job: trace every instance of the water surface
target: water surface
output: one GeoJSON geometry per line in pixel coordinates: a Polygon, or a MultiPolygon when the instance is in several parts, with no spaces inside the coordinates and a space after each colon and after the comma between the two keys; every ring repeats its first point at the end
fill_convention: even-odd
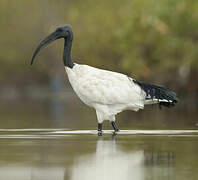
{"type": "Polygon", "coordinates": [[[118,124],[121,131],[115,136],[113,136],[112,128],[109,122],[104,122],[104,132],[102,137],[97,137],[97,124],[95,112],[80,102],[76,96],[65,95],[67,96],[63,99],[56,96],[50,99],[46,98],[0,101],[0,179],[5,180],[84,180],[108,180],[112,179],[117,180],[182,180],[197,180],[198,158],[197,154],[198,144],[198,137],[197,114],[178,106],[178,108],[159,110],[156,106],[146,107],[144,111],[140,111],[137,113],[129,111],[124,112],[117,116],[118,124]]]}
{"type": "Polygon", "coordinates": [[[198,146],[198,135],[196,131],[194,132],[187,131],[183,132],[175,131],[171,131],[168,136],[166,131],[142,131],[137,131],[136,134],[130,131],[121,131],[117,136],[112,135],[112,131],[105,131],[102,137],[95,135],[96,131],[92,130],[79,131],[51,129],[29,130],[16,130],[8,131],[4,130],[0,132],[0,173],[1,179],[8,180],[30,180],[58,180],[105,179],[112,179],[116,180],[125,179],[145,180],[149,179],[154,180],[164,179],[183,180],[187,179],[194,180],[198,178],[197,172],[198,162],[197,150],[198,146]]]}

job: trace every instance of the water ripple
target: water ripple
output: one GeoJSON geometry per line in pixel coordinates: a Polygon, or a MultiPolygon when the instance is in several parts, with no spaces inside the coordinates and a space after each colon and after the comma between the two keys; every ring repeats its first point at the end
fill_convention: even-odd
{"type": "MultiPolygon", "coordinates": [[[[58,129],[0,129],[0,138],[35,138],[39,139],[46,138],[60,138],[68,136],[79,135],[97,135],[97,131],[95,130],[76,130],[58,129]]],[[[152,135],[161,136],[198,136],[198,130],[121,130],[116,134],[121,135],[141,135],[148,136],[152,135]]],[[[103,130],[103,134],[113,134],[114,132],[115,131],[109,130],[103,130]]]]}

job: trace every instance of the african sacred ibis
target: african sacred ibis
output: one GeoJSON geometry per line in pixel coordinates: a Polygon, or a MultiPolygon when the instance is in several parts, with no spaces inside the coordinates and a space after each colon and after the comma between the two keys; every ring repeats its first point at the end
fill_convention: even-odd
{"type": "Polygon", "coordinates": [[[59,27],[52,33],[43,40],[40,43],[34,52],[31,62],[32,66],[35,57],[40,50],[51,42],[64,37],[64,44],[63,61],[65,68],[67,74],[72,87],[80,99],[86,104],[91,107],[95,108],[98,121],[98,132],[102,132],[102,124],[104,120],[109,120],[114,128],[115,132],[119,131],[119,130],[115,123],[115,115],[125,110],[130,110],[137,111],[144,108],[144,105],[149,104],[157,104],[170,107],[175,105],[179,101],[175,93],[164,88],[159,86],[143,83],[125,75],[120,73],[116,72],[109,71],[96,68],[90,66],[73,63],[71,56],[71,52],[73,37],[73,33],[71,27],[68,25],[64,25],[59,27]]]}

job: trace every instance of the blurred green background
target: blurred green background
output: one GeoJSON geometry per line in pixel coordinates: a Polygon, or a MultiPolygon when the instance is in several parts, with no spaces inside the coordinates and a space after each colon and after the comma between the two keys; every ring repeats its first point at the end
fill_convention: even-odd
{"type": "Polygon", "coordinates": [[[83,127],[83,123],[75,117],[74,112],[67,110],[70,109],[82,111],[80,118],[84,117],[86,120],[94,123],[88,126],[95,129],[96,121],[95,113],[82,105],[73,92],[68,82],[64,69],[62,60],[63,40],[56,41],[39,53],[32,68],[29,64],[33,51],[41,40],[58,26],[62,24],[70,24],[74,32],[74,38],[72,52],[73,61],[77,63],[88,64],[100,68],[124,73],[134,78],[167,87],[177,92],[180,99],[179,105],[172,110],[165,110],[161,112],[158,110],[148,109],[136,115],[132,112],[125,113],[126,119],[123,123],[130,122],[128,117],[135,116],[137,120],[144,117],[148,119],[148,112],[154,124],[146,123],[147,127],[154,127],[157,121],[158,128],[165,128],[161,125],[165,122],[165,118],[170,123],[169,128],[175,128],[179,127],[194,128],[198,126],[197,118],[198,94],[198,1],[194,0],[131,0],[120,1],[104,0],[98,0],[94,1],[90,0],[82,1],[78,0],[74,1],[68,0],[28,0],[12,1],[0,0],[0,30],[1,34],[0,47],[0,110],[1,127],[5,128],[28,127],[68,127],[65,118],[70,122],[69,118],[73,118],[76,123],[73,127],[83,127]],[[57,123],[59,115],[63,121],[62,123],[57,123]],[[173,122],[179,121],[177,125],[171,126],[173,122]],[[49,119],[55,117],[55,123],[49,119]],[[181,127],[181,122],[185,122],[181,127]],[[68,114],[71,112],[70,116],[64,114],[68,114]]]}

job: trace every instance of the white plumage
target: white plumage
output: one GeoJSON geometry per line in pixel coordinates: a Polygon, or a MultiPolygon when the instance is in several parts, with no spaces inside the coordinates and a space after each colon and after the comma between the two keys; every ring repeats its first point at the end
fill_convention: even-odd
{"type": "Polygon", "coordinates": [[[40,49],[44,47],[51,42],[57,39],[64,38],[65,42],[64,46],[63,59],[66,71],[68,75],[69,80],[74,90],[80,99],[86,104],[91,107],[95,108],[97,116],[98,122],[98,131],[101,132],[102,130],[102,123],[105,119],[110,121],[115,131],[119,131],[115,123],[115,115],[124,110],[129,110],[138,111],[139,109],[143,109],[145,104],[154,104],[158,103],[161,107],[161,105],[169,107],[174,105],[178,100],[175,93],[159,86],[143,83],[139,81],[133,79],[123,74],[111,71],[103,70],[86,65],[74,64],[71,58],[71,50],[73,38],[73,33],[71,28],[68,24],[63,26],[59,27],[52,33],[48,36],[39,44],[34,53],[30,64],[33,64],[34,59],[40,49]]]}
{"type": "Polygon", "coordinates": [[[125,75],[120,73],[103,70],[85,65],[75,64],[73,68],[65,68],[68,75],[69,80],[74,90],[80,99],[86,104],[91,107],[95,108],[99,124],[106,120],[115,121],[115,115],[120,112],[124,110],[132,110],[136,111],[144,108],[144,103],[146,95],[139,86],[132,81],[125,75]]]}

